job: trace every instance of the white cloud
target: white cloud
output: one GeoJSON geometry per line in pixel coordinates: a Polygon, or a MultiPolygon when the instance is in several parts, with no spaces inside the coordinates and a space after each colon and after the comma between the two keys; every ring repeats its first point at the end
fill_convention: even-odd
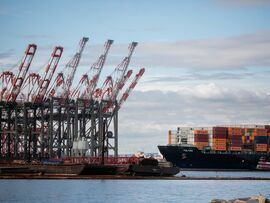
{"type": "Polygon", "coordinates": [[[270,97],[264,92],[245,90],[237,88],[232,89],[221,87],[214,83],[203,83],[193,87],[184,86],[181,90],[173,92],[151,91],[136,91],[130,97],[119,113],[119,131],[120,153],[130,153],[136,150],[143,150],[147,152],[154,152],[158,151],[156,146],[159,144],[167,144],[167,134],[169,129],[175,130],[178,126],[206,126],[226,124],[261,123],[269,123],[270,97]]]}
{"type": "MultiPolygon", "coordinates": [[[[131,68],[135,68],[145,67],[147,75],[148,70],[152,71],[159,68],[167,69],[169,73],[174,66],[175,69],[182,68],[188,69],[188,68],[200,70],[241,69],[249,67],[270,67],[270,31],[264,31],[236,37],[212,39],[204,39],[168,42],[141,42],[136,49],[130,65],[131,68]]],[[[79,67],[75,78],[79,78],[97,59],[103,50],[103,44],[88,44],[82,58],[80,67],[79,67]]],[[[120,44],[114,43],[110,51],[103,72],[107,71],[106,75],[112,67],[116,67],[127,54],[127,44],[120,44]]],[[[53,45],[47,46],[38,45],[37,52],[30,69],[31,72],[40,69],[48,61],[53,45]]],[[[58,68],[55,72],[59,72],[73,55],[76,49],[76,43],[73,48],[65,47],[63,55],[58,68]]],[[[1,67],[9,67],[11,63],[17,62],[23,51],[20,53],[0,58],[1,67]]],[[[203,75],[194,75],[188,75],[184,79],[182,75],[180,80],[187,80],[199,78],[209,79],[211,76],[203,75]]],[[[222,75],[211,75],[224,79],[224,77],[243,77],[243,75],[222,75]]],[[[245,77],[250,77],[250,75],[245,75],[245,77]]]]}
{"type": "Polygon", "coordinates": [[[137,65],[151,68],[160,67],[199,68],[210,68],[214,69],[227,68],[243,68],[255,66],[270,66],[270,31],[264,31],[242,36],[226,38],[212,39],[206,39],[170,42],[155,42],[141,43],[137,50],[138,54],[135,55],[134,63],[137,65]]]}

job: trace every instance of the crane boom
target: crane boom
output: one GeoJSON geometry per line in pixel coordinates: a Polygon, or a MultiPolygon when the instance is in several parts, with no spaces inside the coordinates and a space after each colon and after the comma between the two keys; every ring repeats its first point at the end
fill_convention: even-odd
{"type": "Polygon", "coordinates": [[[53,83],[52,82],[52,86],[49,91],[48,90],[45,96],[46,99],[49,98],[55,97],[56,92],[58,88],[59,87],[64,84],[64,79],[62,71],[61,73],[58,73],[53,83]]]}
{"type": "Polygon", "coordinates": [[[130,85],[123,94],[119,101],[118,106],[118,108],[122,108],[121,107],[126,100],[130,94],[130,92],[134,89],[137,84],[139,80],[142,76],[144,74],[145,70],[143,67],[142,70],[141,68],[138,74],[137,73],[130,85]]]}
{"type": "MultiPolygon", "coordinates": [[[[113,95],[113,82],[111,76],[108,76],[104,83],[102,87],[102,89],[100,93],[100,99],[98,100],[108,101],[106,105],[103,109],[104,112],[108,112],[109,110],[113,110],[114,108],[115,103],[113,102],[116,101],[112,99],[113,95]]],[[[132,70],[129,70],[123,78],[123,86],[121,88],[125,85],[126,81],[129,79],[132,74],[132,70]]]]}
{"type": "Polygon", "coordinates": [[[99,58],[91,67],[89,73],[91,74],[89,78],[91,80],[89,80],[86,88],[83,92],[80,97],[86,99],[92,99],[94,92],[95,89],[97,85],[100,75],[105,63],[108,53],[110,48],[113,43],[113,40],[107,40],[107,41],[104,46],[104,51],[102,55],[99,58]]]}
{"type": "Polygon", "coordinates": [[[31,97],[32,93],[37,87],[40,81],[40,75],[36,73],[30,73],[24,81],[22,86],[21,91],[19,95],[20,99],[27,102],[30,102],[31,97]]]}
{"type": "Polygon", "coordinates": [[[33,103],[37,103],[42,102],[45,96],[49,86],[51,80],[55,71],[62,54],[63,50],[63,47],[55,47],[52,54],[51,58],[46,68],[45,73],[45,74],[38,84],[38,88],[33,92],[32,101],[33,103]]]}
{"type": "Polygon", "coordinates": [[[71,95],[70,93],[71,98],[77,99],[75,98],[81,98],[82,90],[85,86],[86,87],[89,82],[88,76],[89,75],[86,74],[82,75],[82,76],[78,84],[75,88],[71,93],[71,95]]]}
{"type": "Polygon", "coordinates": [[[25,54],[20,64],[18,73],[15,79],[13,80],[11,88],[7,91],[5,98],[6,98],[6,101],[13,102],[15,102],[17,97],[20,92],[21,88],[27,73],[31,64],[33,58],[35,54],[37,47],[35,44],[29,44],[25,52],[25,54]]]}
{"type": "Polygon", "coordinates": [[[70,89],[72,85],[76,71],[80,61],[84,48],[86,44],[89,39],[90,38],[84,37],[83,37],[80,42],[79,44],[79,48],[77,52],[73,57],[67,64],[65,68],[66,71],[67,69],[67,76],[64,75],[65,79],[65,83],[62,85],[64,85],[63,89],[64,91],[62,95],[63,98],[67,98],[68,97],[70,93],[70,89]]]}
{"type": "Polygon", "coordinates": [[[112,75],[116,75],[115,77],[111,77],[114,79],[114,84],[112,92],[112,100],[115,101],[120,90],[123,85],[124,81],[124,77],[126,73],[128,67],[133,53],[135,49],[135,47],[139,44],[136,42],[132,42],[129,46],[129,51],[128,56],[124,58],[122,62],[118,65],[112,74],[112,75]]]}

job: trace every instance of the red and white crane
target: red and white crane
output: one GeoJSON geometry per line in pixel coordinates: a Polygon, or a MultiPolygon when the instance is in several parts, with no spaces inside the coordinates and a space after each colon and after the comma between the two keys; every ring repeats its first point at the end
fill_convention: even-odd
{"type": "Polygon", "coordinates": [[[50,88],[47,92],[45,97],[46,99],[51,98],[56,96],[56,92],[58,88],[62,86],[64,83],[64,77],[62,72],[61,72],[59,73],[58,73],[55,79],[50,88]]]}
{"type": "MultiPolygon", "coordinates": [[[[104,112],[112,112],[115,108],[115,100],[112,100],[113,94],[113,82],[111,76],[108,76],[103,84],[102,89],[100,92],[101,96],[100,96],[98,101],[107,101],[107,104],[104,106],[103,111],[104,112]]],[[[124,76],[121,88],[123,88],[123,87],[128,79],[129,79],[132,74],[133,71],[132,70],[128,70],[125,76],[124,76]]]]}
{"type": "Polygon", "coordinates": [[[24,81],[27,74],[33,58],[35,54],[37,47],[35,44],[29,44],[25,52],[25,54],[23,58],[19,67],[17,76],[13,79],[11,87],[6,91],[5,98],[5,100],[9,102],[15,102],[20,92],[24,81]]]}
{"type": "Polygon", "coordinates": [[[127,79],[125,77],[126,72],[128,67],[133,53],[135,48],[136,47],[138,43],[136,42],[132,42],[129,46],[129,52],[127,57],[125,57],[123,61],[116,67],[114,71],[111,75],[113,80],[113,85],[111,101],[115,101],[118,95],[120,90],[121,90],[125,83],[127,79]]]}
{"type": "Polygon", "coordinates": [[[87,74],[86,74],[82,75],[82,76],[78,84],[72,92],[71,91],[70,97],[75,99],[77,98],[81,98],[81,94],[82,94],[84,88],[86,88],[89,82],[89,79],[87,74]]]}
{"type": "MultiPolygon", "coordinates": [[[[99,92],[100,96],[98,97],[100,98],[99,101],[103,100],[105,101],[109,101],[110,106],[113,102],[115,100],[112,100],[113,94],[113,80],[111,76],[108,76],[104,82],[100,90],[98,88],[96,91],[96,98],[99,92]]],[[[122,89],[127,80],[129,79],[132,74],[133,71],[132,70],[128,70],[125,76],[124,76],[122,84],[120,88],[122,89]]]]}
{"type": "Polygon", "coordinates": [[[24,102],[30,102],[32,93],[34,89],[36,89],[40,81],[41,76],[37,73],[30,73],[24,81],[23,85],[22,86],[21,91],[18,97],[19,99],[20,100],[24,102]]]}
{"type": "Polygon", "coordinates": [[[127,69],[129,65],[134,50],[138,43],[136,42],[132,42],[129,46],[129,52],[127,56],[123,60],[115,69],[111,75],[107,77],[103,84],[101,88],[97,88],[95,91],[94,96],[98,101],[104,100],[108,101],[107,107],[105,107],[107,110],[112,107],[112,106],[116,99],[119,92],[123,87],[128,78],[131,76],[132,72],[131,70],[127,72],[127,69]]]}
{"type": "Polygon", "coordinates": [[[53,84],[50,89],[47,93],[46,98],[50,97],[54,97],[57,92],[59,87],[62,87],[61,98],[65,99],[68,98],[68,97],[70,93],[70,89],[72,85],[76,71],[79,65],[82,54],[84,50],[86,44],[89,39],[90,38],[84,37],[80,40],[78,50],[69,62],[67,63],[63,72],[59,73],[58,74],[53,83],[53,84]]]}
{"type": "Polygon", "coordinates": [[[113,44],[113,40],[107,40],[107,41],[104,46],[104,51],[102,55],[99,58],[91,67],[88,73],[84,74],[81,79],[79,83],[75,89],[73,93],[73,98],[76,94],[76,98],[89,99],[89,100],[93,98],[94,91],[97,85],[100,75],[105,63],[109,50],[110,49],[112,44],[113,44]]]}
{"type": "Polygon", "coordinates": [[[143,75],[145,71],[145,69],[144,68],[140,69],[140,70],[138,74],[137,73],[130,85],[123,94],[118,103],[118,108],[122,108],[121,107],[125,101],[126,101],[129,96],[131,92],[135,87],[137,84],[139,80],[143,75]]]}
{"type": "Polygon", "coordinates": [[[63,47],[55,47],[51,56],[51,58],[45,70],[45,74],[40,81],[39,80],[38,86],[33,92],[31,99],[32,102],[34,103],[38,103],[43,102],[44,99],[52,78],[53,76],[59,61],[61,57],[63,51],[63,47]]]}
{"type": "Polygon", "coordinates": [[[78,51],[67,65],[66,64],[66,69],[68,72],[67,76],[66,77],[64,73],[65,80],[64,87],[64,91],[62,97],[66,98],[68,97],[70,93],[70,89],[72,85],[74,77],[75,74],[81,58],[82,54],[83,51],[86,44],[89,39],[90,38],[84,37],[83,37],[80,42],[79,45],[79,49],[78,51]]]}

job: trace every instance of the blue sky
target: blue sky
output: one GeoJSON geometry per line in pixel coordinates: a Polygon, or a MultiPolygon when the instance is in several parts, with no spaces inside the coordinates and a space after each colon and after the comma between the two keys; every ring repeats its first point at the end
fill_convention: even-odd
{"type": "Polygon", "coordinates": [[[1,7],[0,12],[1,18],[0,22],[2,26],[1,33],[1,41],[2,47],[7,49],[14,45],[15,47],[24,43],[20,38],[24,37],[33,40],[32,36],[39,37],[38,41],[45,44],[54,43],[64,43],[72,46],[72,42],[83,35],[88,35],[93,38],[94,43],[101,43],[110,36],[119,43],[126,43],[133,39],[141,42],[148,41],[166,41],[222,37],[226,37],[244,34],[248,33],[252,33],[256,30],[262,30],[269,29],[269,20],[270,16],[268,4],[261,3],[253,4],[242,3],[243,5],[224,3],[227,1],[217,0],[179,1],[156,1],[152,0],[144,1],[122,1],[118,0],[114,1],[66,1],[62,0],[54,1],[29,1],[1,0],[1,7]]]}
{"type": "Polygon", "coordinates": [[[269,123],[270,97],[269,85],[270,69],[270,0],[224,0],[164,1],[158,0],[116,1],[66,1],[62,0],[54,1],[38,1],[0,0],[0,68],[16,70],[15,66],[29,43],[35,43],[39,46],[31,68],[34,71],[40,69],[47,61],[53,46],[60,45],[64,47],[64,53],[58,70],[62,69],[76,49],[79,39],[83,36],[90,36],[89,40],[75,79],[77,81],[80,77],[100,55],[104,42],[108,39],[115,40],[108,57],[101,80],[105,78],[122,59],[127,52],[128,43],[135,41],[139,42],[130,65],[135,73],[142,67],[146,67],[146,72],[140,83],[121,111],[120,116],[120,152],[128,153],[140,150],[151,152],[157,151],[156,144],[167,144],[167,131],[181,125],[203,125],[253,123],[269,123]]]}

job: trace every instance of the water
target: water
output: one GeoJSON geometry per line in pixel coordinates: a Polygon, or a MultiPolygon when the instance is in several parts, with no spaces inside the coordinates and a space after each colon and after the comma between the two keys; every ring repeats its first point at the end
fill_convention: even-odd
{"type": "MultiPolygon", "coordinates": [[[[232,171],[182,171],[176,176],[180,176],[184,175],[188,177],[243,177],[262,178],[270,178],[270,171],[266,172],[256,171],[236,171],[238,172],[232,171]]],[[[270,182],[269,183],[270,185],[270,182]]]]}
{"type": "MultiPolygon", "coordinates": [[[[0,180],[0,202],[78,202],[82,203],[85,202],[133,202],[180,202],[184,203],[205,202],[209,202],[215,198],[232,199],[238,197],[244,197],[261,194],[270,197],[270,181],[238,180],[0,180]]],[[[242,175],[244,177],[250,177],[256,174],[256,177],[263,176],[269,177],[270,173],[254,172],[217,172],[224,176],[236,176],[242,175]]],[[[193,176],[211,175],[216,172],[193,172],[187,171],[183,174],[192,173],[193,176]]]]}

